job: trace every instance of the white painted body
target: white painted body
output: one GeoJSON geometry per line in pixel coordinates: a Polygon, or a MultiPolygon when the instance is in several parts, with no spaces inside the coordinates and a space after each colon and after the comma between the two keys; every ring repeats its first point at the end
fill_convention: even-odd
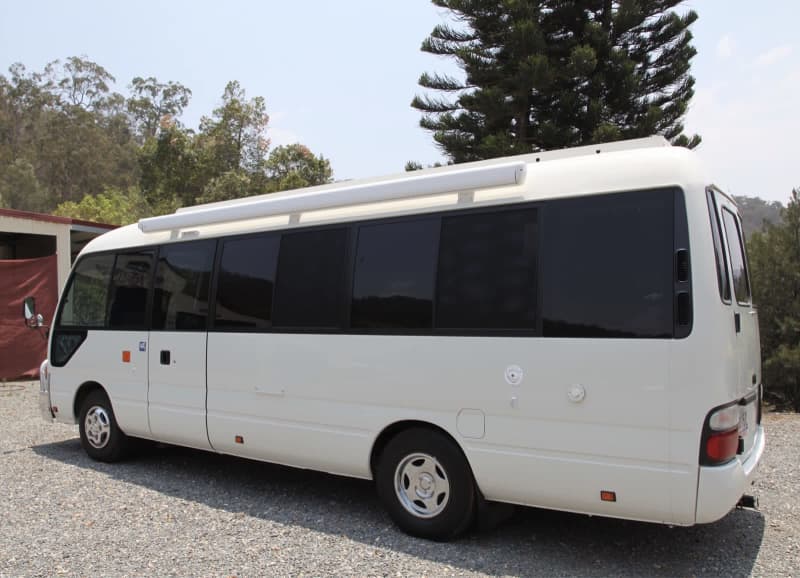
{"type": "MultiPolygon", "coordinates": [[[[515,157],[526,164],[523,184],[468,191],[475,206],[669,186],[681,187],[685,195],[692,258],[693,330],[683,339],[577,339],[526,337],[475,337],[261,333],[209,333],[93,331],[66,366],[49,370],[50,405],[59,407],[58,421],[76,422],[75,394],[85,382],[97,382],[107,391],[122,430],[131,435],[299,467],[371,479],[370,456],[377,438],[389,425],[408,420],[429,423],[447,432],[465,452],[480,491],[488,500],[679,525],[713,521],[725,515],[748,488],[763,450],[763,431],[758,425],[745,453],[723,467],[700,467],[698,457],[703,421],[711,408],[743,398],[755,388],[748,376],[760,374],[756,317],[743,309],[745,326],[739,335],[732,330],[731,306],[720,302],[705,190],[710,183],[692,152],[647,139],[632,146],[610,145],[597,155],[593,147],[550,154],[515,157]],[[157,362],[162,344],[173,352],[168,368],[157,362]],[[616,491],[617,502],[601,502],[600,491],[616,491]],[[120,350],[132,350],[132,362],[121,364],[120,350]]],[[[299,219],[278,215],[144,234],[135,224],[103,235],[88,245],[83,253],[264,230],[282,230],[310,223],[351,221],[370,216],[417,214],[451,208],[459,201],[454,193],[429,197],[306,213],[299,219]]],[[[444,174],[459,167],[448,167],[431,171],[444,174]]],[[[246,201],[209,205],[230,207],[246,201]]]]}

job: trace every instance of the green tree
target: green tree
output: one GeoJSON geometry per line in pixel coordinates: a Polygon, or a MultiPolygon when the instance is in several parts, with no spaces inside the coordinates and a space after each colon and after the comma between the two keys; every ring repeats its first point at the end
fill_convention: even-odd
{"type": "Polygon", "coordinates": [[[87,195],[79,202],[67,201],[60,204],[53,213],[56,215],[115,225],[124,225],[132,223],[152,214],[152,210],[138,190],[133,187],[127,190],[109,188],[96,195],[87,195]]]}
{"type": "Polygon", "coordinates": [[[223,94],[221,106],[214,110],[211,117],[202,117],[200,124],[199,142],[206,154],[205,162],[209,163],[213,175],[217,176],[232,170],[241,169],[251,173],[263,170],[270,141],[266,136],[266,130],[269,119],[263,97],[247,98],[244,90],[237,81],[231,81],[226,86],[223,94]]]}
{"type": "Polygon", "coordinates": [[[749,256],[754,295],[759,311],[759,321],[762,350],[763,380],[768,391],[784,395],[796,411],[800,411],[800,191],[794,189],[788,206],[782,211],[782,218],[779,224],[766,223],[763,230],[752,234],[748,242],[749,256]]]}
{"type": "Polygon", "coordinates": [[[41,117],[44,111],[53,104],[53,96],[48,91],[42,75],[38,73],[29,73],[21,63],[10,65],[8,78],[0,74],[0,166],[14,161],[31,153],[34,146],[35,139],[41,117]]]}
{"type": "Polygon", "coordinates": [[[781,203],[776,201],[768,202],[758,197],[738,196],[733,196],[739,208],[742,220],[742,224],[745,235],[749,239],[754,232],[760,231],[766,222],[776,224],[780,223],[783,207],[781,203]]]}
{"type": "Polygon", "coordinates": [[[463,80],[447,75],[423,73],[418,81],[422,87],[438,92],[440,96],[416,96],[411,105],[423,113],[420,125],[433,133],[435,141],[454,163],[605,141],[662,134],[675,144],[694,147],[701,139],[684,135],[681,121],[693,92],[694,79],[689,75],[690,60],[694,55],[689,27],[698,17],[692,10],[682,15],[672,10],[682,0],[640,0],[636,1],[580,0],[571,3],[554,0],[432,0],[435,5],[449,10],[458,25],[438,24],[421,46],[424,52],[453,58],[464,73],[463,80]]]}
{"type": "Polygon", "coordinates": [[[28,73],[21,64],[11,65],[8,78],[0,76],[0,173],[11,173],[4,180],[15,179],[19,189],[4,195],[6,204],[21,208],[49,211],[62,201],[79,199],[86,194],[97,194],[108,186],[126,188],[137,181],[135,147],[124,109],[124,97],[109,90],[114,78],[104,68],[84,58],[70,57],[63,65],[58,61],[50,62],[41,73],[28,73]]]}
{"type": "Polygon", "coordinates": [[[300,145],[278,148],[268,162],[269,140],[266,135],[268,117],[263,97],[249,98],[237,81],[227,83],[219,106],[202,119],[198,133],[183,127],[179,118],[192,93],[178,82],[162,83],[152,77],[134,77],[128,98],[111,90],[116,79],[104,67],[83,57],[72,57],[51,62],[40,72],[30,72],[21,64],[13,64],[6,75],[0,75],[0,204],[14,208],[42,211],[58,210],[86,218],[119,223],[150,212],[165,213],[177,207],[329,182],[332,175],[329,162],[300,145]],[[111,210],[117,201],[121,207],[118,215],[111,210]]]}
{"type": "Polygon", "coordinates": [[[126,101],[127,111],[131,116],[142,141],[156,136],[159,128],[163,124],[174,125],[186,106],[188,106],[192,91],[179,83],[171,81],[164,83],[160,83],[153,77],[144,78],[136,77],[132,81],[130,87],[132,94],[126,101]]]}
{"type": "Polygon", "coordinates": [[[140,174],[139,185],[148,203],[158,212],[158,206],[174,204],[184,206],[194,204],[203,191],[208,180],[199,169],[199,162],[193,133],[182,128],[173,121],[166,117],[162,119],[160,128],[156,137],[147,139],[138,150],[138,159],[140,174]]]}
{"type": "Polygon", "coordinates": [[[325,184],[331,182],[333,173],[329,161],[321,156],[315,156],[308,147],[301,144],[294,144],[276,147],[270,154],[266,162],[266,172],[269,183],[268,188],[272,191],[280,191],[325,184]]]}
{"type": "Polygon", "coordinates": [[[265,191],[254,190],[253,185],[253,180],[250,174],[240,169],[233,169],[213,178],[207,183],[202,193],[197,199],[197,203],[209,203],[251,196],[265,191]]]}
{"type": "Polygon", "coordinates": [[[110,86],[115,82],[115,78],[102,66],[83,57],[68,57],[63,64],[58,60],[53,61],[46,65],[44,75],[50,81],[48,85],[56,96],[58,104],[63,108],[76,107],[86,110],[101,110],[106,107],[113,96],[110,92],[110,86]]]}
{"type": "Polygon", "coordinates": [[[0,173],[0,205],[21,210],[40,212],[49,210],[49,201],[47,193],[39,182],[35,174],[34,168],[28,160],[20,158],[7,165],[0,173]]]}

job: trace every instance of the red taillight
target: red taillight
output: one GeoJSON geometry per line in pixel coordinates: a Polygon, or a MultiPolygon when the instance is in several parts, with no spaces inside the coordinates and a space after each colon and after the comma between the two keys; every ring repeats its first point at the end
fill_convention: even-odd
{"type": "Polygon", "coordinates": [[[726,462],[732,459],[737,454],[739,434],[738,433],[738,428],[725,432],[715,432],[711,433],[706,442],[706,456],[711,462],[720,463],[726,462]]]}
{"type": "Polygon", "coordinates": [[[707,417],[704,428],[700,459],[702,465],[719,465],[729,461],[736,456],[739,448],[739,425],[741,410],[737,403],[712,411],[707,417]]]}

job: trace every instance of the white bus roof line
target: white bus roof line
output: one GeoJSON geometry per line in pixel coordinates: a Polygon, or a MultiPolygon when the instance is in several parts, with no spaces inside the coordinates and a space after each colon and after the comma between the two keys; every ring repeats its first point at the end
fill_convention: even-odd
{"type": "Polygon", "coordinates": [[[298,192],[290,196],[258,198],[249,202],[221,207],[209,207],[202,209],[139,220],[139,228],[144,232],[162,231],[249,219],[289,214],[297,214],[309,211],[338,208],[369,203],[404,199],[470,190],[523,184],[524,180],[526,163],[518,161],[493,166],[464,168],[458,171],[434,174],[409,175],[405,178],[377,183],[360,183],[331,190],[298,192]]]}
{"type": "Polygon", "coordinates": [[[346,207],[378,202],[416,198],[456,192],[472,192],[496,187],[519,185],[524,182],[526,164],[602,153],[656,147],[671,146],[662,136],[652,137],[529,154],[436,168],[384,177],[339,183],[189,207],[179,209],[173,214],[139,220],[138,229],[146,233],[288,214],[298,216],[303,212],[346,207]]]}

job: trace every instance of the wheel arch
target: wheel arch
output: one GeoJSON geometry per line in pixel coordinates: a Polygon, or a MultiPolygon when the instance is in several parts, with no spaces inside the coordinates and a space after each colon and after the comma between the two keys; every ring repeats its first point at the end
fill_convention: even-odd
{"type": "MultiPolygon", "coordinates": [[[[370,472],[374,480],[379,457],[388,443],[393,437],[402,432],[413,429],[425,429],[437,432],[448,438],[458,449],[465,461],[471,473],[474,481],[475,478],[471,463],[461,444],[452,434],[442,427],[433,423],[419,420],[401,420],[393,423],[385,427],[378,435],[373,443],[369,462],[370,472]]],[[[477,480],[475,483],[477,489],[477,480]]]]}
{"type": "Polygon", "coordinates": [[[101,390],[108,398],[108,393],[102,385],[94,381],[87,381],[80,385],[75,394],[73,405],[73,416],[76,422],[78,421],[82,404],[86,397],[94,391],[101,390]]]}

